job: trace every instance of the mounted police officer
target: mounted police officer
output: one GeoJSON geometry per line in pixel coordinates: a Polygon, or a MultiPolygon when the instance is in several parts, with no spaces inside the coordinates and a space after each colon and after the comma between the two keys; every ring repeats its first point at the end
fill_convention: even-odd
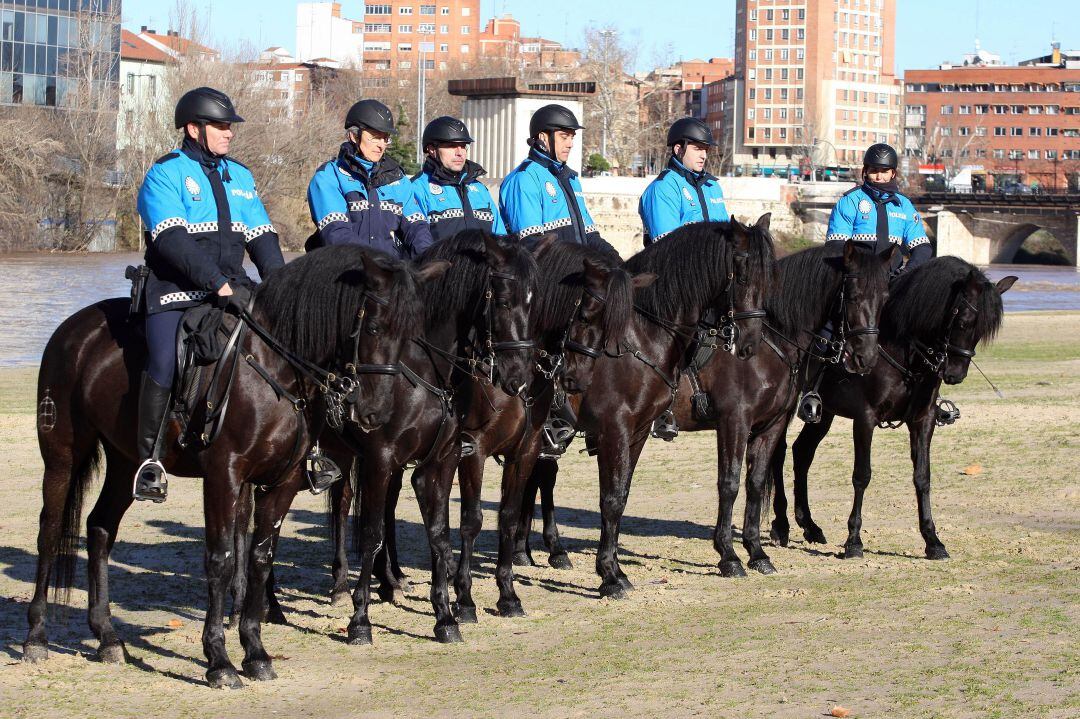
{"type": "MultiPolygon", "coordinates": [[[[909,199],[899,192],[896,182],[898,159],[895,149],[884,143],[876,143],[865,151],[863,165],[863,183],[842,196],[832,210],[826,237],[826,246],[833,242],[839,247],[849,239],[862,244],[879,254],[895,244],[902,249],[894,256],[890,279],[925,262],[933,256],[933,249],[927,236],[920,216],[909,199]]],[[[819,423],[821,418],[821,398],[817,392],[815,388],[808,389],[800,399],[797,412],[798,417],[808,423],[819,423]]],[[[831,336],[831,327],[827,324],[821,334],[828,340],[831,336]]],[[[814,374],[821,375],[819,366],[814,374]]],[[[811,375],[810,363],[806,374],[811,375]]]]}
{"type": "Polygon", "coordinates": [[[704,171],[709,149],[717,145],[708,126],[698,118],[686,117],[673,122],[667,134],[667,146],[672,150],[667,166],[647,187],[640,200],[639,211],[644,227],[644,244],[648,245],[684,225],[696,222],[725,221],[729,219],[721,189],[716,177],[704,171]]]}
{"type": "Polygon", "coordinates": [[[174,118],[176,128],[184,131],[181,147],[157,160],[147,173],[138,194],[138,210],[145,226],[147,279],[144,291],[148,364],[142,378],[139,400],[137,450],[141,464],[134,477],[134,499],[161,502],[167,497],[167,479],[158,454],[175,373],[177,328],[186,309],[217,298],[235,307],[246,308],[253,286],[242,266],[245,248],[263,278],[284,263],[277,236],[258,194],[253,177],[247,167],[227,156],[233,134],[232,125],[243,122],[226,94],[205,86],[186,92],[177,103],[174,118]]]}
{"type": "Polygon", "coordinates": [[[572,111],[558,104],[549,104],[538,109],[531,117],[528,142],[530,149],[527,158],[504,179],[500,188],[500,202],[507,230],[527,244],[533,244],[546,234],[556,233],[560,240],[589,245],[617,256],[615,250],[601,238],[585,205],[581,185],[577,174],[566,163],[572,149],[577,130],[584,129],[572,111]]]}
{"type": "Polygon", "coordinates": [[[376,100],[368,99],[355,103],[344,118],[347,138],[340,147],[337,157],[320,166],[309,183],[308,199],[311,216],[317,228],[306,244],[308,250],[325,245],[346,244],[363,244],[405,259],[415,258],[432,244],[432,237],[424,214],[413,195],[412,186],[399,164],[385,154],[392,135],[397,133],[390,109],[376,100]]]}
{"type": "Polygon", "coordinates": [[[453,236],[466,229],[481,229],[497,235],[506,235],[506,229],[496,204],[487,188],[479,179],[486,173],[483,167],[468,159],[468,149],[473,140],[463,121],[443,115],[431,121],[425,128],[422,135],[422,144],[426,157],[422,171],[412,178],[414,196],[427,218],[432,236],[436,242],[453,236]]]}

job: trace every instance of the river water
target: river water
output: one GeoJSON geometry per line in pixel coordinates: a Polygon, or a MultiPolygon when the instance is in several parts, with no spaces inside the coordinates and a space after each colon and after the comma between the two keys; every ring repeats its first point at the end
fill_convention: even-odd
{"type": "MultiPolygon", "coordinates": [[[[49,337],[62,320],[82,307],[104,298],[129,295],[130,284],[124,277],[125,266],[141,263],[141,255],[136,253],[96,254],[27,254],[0,255],[0,277],[6,290],[0,293],[0,367],[36,365],[49,337]]],[[[1076,268],[1027,265],[996,265],[989,268],[988,275],[995,280],[1010,274],[1018,275],[1021,279],[1004,297],[1006,312],[1037,310],[1080,310],[1080,272],[1076,268]]],[[[249,275],[256,276],[254,268],[248,266],[249,275]]]]}

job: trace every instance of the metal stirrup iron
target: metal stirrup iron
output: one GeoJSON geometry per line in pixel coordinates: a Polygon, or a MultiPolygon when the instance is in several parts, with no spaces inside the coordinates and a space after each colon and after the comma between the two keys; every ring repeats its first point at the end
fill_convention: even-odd
{"type": "Polygon", "coordinates": [[[317,442],[312,448],[305,459],[305,477],[309,485],[309,491],[315,496],[323,493],[342,477],[341,471],[337,464],[323,454],[317,442]]]}

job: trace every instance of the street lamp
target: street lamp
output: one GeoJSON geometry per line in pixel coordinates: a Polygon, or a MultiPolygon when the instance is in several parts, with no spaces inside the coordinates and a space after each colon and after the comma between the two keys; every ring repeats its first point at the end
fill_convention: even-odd
{"type": "MultiPolygon", "coordinates": [[[[434,42],[426,43],[421,39],[418,46],[419,53],[417,110],[416,145],[416,161],[418,166],[422,164],[423,153],[422,140],[422,134],[425,123],[426,79],[425,54],[427,50],[427,45],[431,45],[431,52],[434,56],[434,42]]],[[[434,28],[428,29],[421,29],[422,25],[418,30],[419,35],[434,35],[434,28]]]]}

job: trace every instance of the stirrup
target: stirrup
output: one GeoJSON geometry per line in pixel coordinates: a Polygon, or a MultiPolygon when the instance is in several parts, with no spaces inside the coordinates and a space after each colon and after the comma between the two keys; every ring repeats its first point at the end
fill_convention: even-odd
{"type": "Polygon", "coordinates": [[[944,426],[953,424],[960,418],[961,414],[957,405],[950,400],[943,398],[939,398],[935,408],[935,423],[939,426],[944,426]]]}
{"type": "Polygon", "coordinates": [[[559,417],[549,417],[544,423],[542,432],[543,446],[539,455],[540,458],[557,459],[563,455],[576,433],[576,428],[568,421],[559,417]]]}
{"type": "Polygon", "coordinates": [[[810,424],[816,424],[821,422],[822,416],[822,401],[818,392],[812,390],[804,393],[800,399],[797,412],[797,416],[805,423],[810,424]]]}
{"type": "Polygon", "coordinates": [[[305,459],[305,477],[309,485],[309,491],[314,495],[318,495],[324,492],[342,477],[341,469],[329,458],[322,454],[318,442],[312,448],[305,459]]]}
{"type": "Polygon", "coordinates": [[[678,436],[679,430],[673,411],[669,409],[654,420],[650,433],[652,437],[661,439],[668,442],[672,441],[678,436]]]}
{"type": "Polygon", "coordinates": [[[477,451],[477,440],[471,435],[463,431],[460,435],[461,450],[460,457],[463,458],[469,457],[475,455],[477,451]]]}
{"type": "Polygon", "coordinates": [[[133,486],[133,498],[138,501],[151,501],[155,503],[163,503],[167,497],[168,479],[163,466],[157,459],[151,458],[146,460],[140,465],[135,474],[133,486]]]}

